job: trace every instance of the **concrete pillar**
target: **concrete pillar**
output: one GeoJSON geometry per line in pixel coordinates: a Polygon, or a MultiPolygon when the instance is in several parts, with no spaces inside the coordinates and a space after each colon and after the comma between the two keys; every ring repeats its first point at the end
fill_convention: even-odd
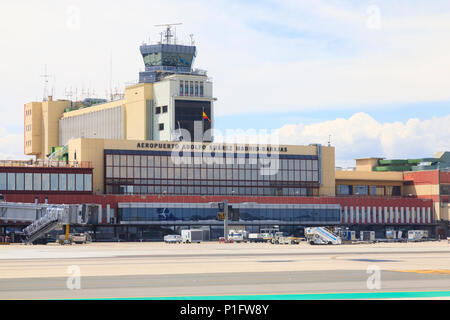
{"type": "Polygon", "coordinates": [[[404,207],[401,207],[400,210],[400,220],[403,225],[405,222],[405,220],[404,207]]]}
{"type": "Polygon", "coordinates": [[[98,205],[98,224],[102,224],[102,215],[103,217],[102,207],[101,205],[98,205]]]}
{"type": "Polygon", "coordinates": [[[424,206],[422,209],[422,218],[421,220],[424,225],[426,222],[426,209],[424,206]]]}
{"type": "Polygon", "coordinates": [[[366,216],[365,207],[363,207],[365,206],[361,207],[361,223],[364,224],[366,223],[366,216]]]}
{"type": "Polygon", "coordinates": [[[354,209],[352,205],[350,208],[350,223],[353,224],[355,220],[354,219],[354,209]]]}
{"type": "Polygon", "coordinates": [[[106,223],[108,223],[108,225],[111,221],[111,217],[110,204],[107,204],[106,209],[106,223]]]}
{"type": "Polygon", "coordinates": [[[415,217],[415,209],[413,206],[411,209],[411,223],[414,224],[416,222],[415,217]]]}
{"type": "Polygon", "coordinates": [[[377,208],[375,207],[371,208],[373,209],[372,212],[373,218],[372,222],[373,220],[373,223],[378,223],[377,214],[377,208]]]}
{"type": "Polygon", "coordinates": [[[356,215],[355,213],[356,217],[356,223],[359,224],[360,222],[360,215],[359,208],[357,205],[356,210],[356,215]]]}
{"type": "Polygon", "coordinates": [[[406,224],[409,224],[410,222],[410,209],[408,206],[406,209],[406,224]]]}
{"type": "Polygon", "coordinates": [[[393,224],[394,222],[394,214],[393,207],[389,207],[389,223],[393,224]]]}
{"type": "Polygon", "coordinates": [[[384,207],[384,217],[383,221],[385,224],[389,223],[389,217],[388,208],[386,207],[384,207]]]}
{"type": "Polygon", "coordinates": [[[431,218],[431,208],[427,208],[427,219],[428,223],[432,223],[431,218]]]}
{"type": "Polygon", "coordinates": [[[372,223],[371,214],[371,208],[369,205],[367,208],[367,223],[370,224],[372,223]]]}
{"type": "Polygon", "coordinates": [[[383,209],[382,207],[378,207],[378,223],[383,223],[383,209]]]}
{"type": "Polygon", "coordinates": [[[399,222],[399,208],[397,207],[395,207],[395,219],[394,221],[397,225],[399,222]]]}

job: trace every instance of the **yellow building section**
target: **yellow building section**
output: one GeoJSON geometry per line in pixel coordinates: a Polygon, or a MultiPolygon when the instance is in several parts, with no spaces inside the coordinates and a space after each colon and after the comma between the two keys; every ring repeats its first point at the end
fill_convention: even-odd
{"type": "Polygon", "coordinates": [[[25,129],[24,132],[24,150],[26,155],[35,155],[37,159],[44,159],[50,152],[52,147],[59,146],[59,120],[91,113],[113,108],[120,106],[124,106],[124,139],[131,140],[146,140],[148,135],[147,122],[149,118],[147,114],[148,108],[147,109],[148,101],[153,100],[153,84],[139,84],[125,88],[125,99],[110,102],[102,104],[70,111],[66,111],[73,103],[67,100],[60,100],[54,101],[50,96],[48,101],[40,102],[32,102],[25,105],[24,116],[25,129]]]}
{"type": "MultiPolygon", "coordinates": [[[[103,193],[104,187],[104,150],[132,150],[141,151],[145,150],[158,151],[172,151],[174,150],[198,152],[212,152],[217,153],[220,149],[224,152],[242,153],[277,152],[281,155],[309,155],[318,156],[318,146],[299,146],[283,145],[275,146],[257,145],[231,144],[184,142],[153,141],[145,140],[121,140],[99,139],[89,139],[79,138],[70,140],[68,145],[69,161],[77,162],[89,161],[94,169],[93,174],[93,191],[98,194],[103,193]]],[[[321,162],[322,184],[319,190],[319,195],[324,196],[335,196],[334,165],[334,155],[335,151],[334,147],[329,147],[321,146],[322,159],[321,162]]]]}
{"type": "Polygon", "coordinates": [[[59,121],[65,109],[70,106],[70,101],[63,100],[53,101],[52,97],[49,97],[48,101],[40,102],[33,102],[25,105],[25,117],[24,121],[25,125],[25,132],[24,136],[25,150],[25,155],[34,155],[39,159],[45,158],[51,151],[51,147],[58,146],[59,144],[59,121]]]}

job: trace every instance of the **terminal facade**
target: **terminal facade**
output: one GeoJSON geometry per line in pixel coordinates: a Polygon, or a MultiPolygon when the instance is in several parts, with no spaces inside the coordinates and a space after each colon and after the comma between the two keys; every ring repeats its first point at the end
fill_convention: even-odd
{"type": "MultiPolygon", "coordinates": [[[[282,231],[301,235],[305,226],[338,226],[355,230],[373,230],[381,235],[387,230],[427,229],[434,235],[446,236],[448,229],[448,198],[450,179],[445,167],[429,167],[415,171],[391,171],[393,167],[382,169],[379,158],[357,159],[356,171],[335,170],[335,147],[315,144],[306,146],[218,143],[209,130],[215,128],[213,84],[205,71],[192,69],[197,52],[195,46],[185,46],[172,43],[168,37],[166,42],[140,47],[146,70],[139,75],[140,82],[126,88],[123,96],[115,100],[86,99],[82,101],[56,100],[50,97],[44,101],[27,103],[24,107],[24,152],[36,160],[25,162],[2,162],[0,168],[0,191],[8,202],[96,203],[99,207],[98,223],[89,227],[94,231],[98,240],[161,240],[164,235],[195,226],[209,228],[213,239],[223,235],[223,222],[217,219],[217,210],[213,205],[226,199],[232,205],[233,218],[229,225],[255,232],[264,227],[279,226],[282,231]]],[[[22,226],[21,222],[2,224],[4,230],[22,226]]],[[[445,163],[446,153],[438,160],[445,163]]]]}

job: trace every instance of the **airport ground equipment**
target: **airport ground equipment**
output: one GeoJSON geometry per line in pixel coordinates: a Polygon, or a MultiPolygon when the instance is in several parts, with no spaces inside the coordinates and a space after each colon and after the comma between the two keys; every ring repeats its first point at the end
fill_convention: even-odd
{"type": "Polygon", "coordinates": [[[249,233],[248,236],[247,241],[250,242],[265,242],[267,241],[263,236],[261,233],[249,233]]]}
{"type": "Polygon", "coordinates": [[[248,237],[248,232],[245,230],[229,230],[229,232],[228,239],[233,241],[234,242],[243,242],[247,241],[248,237]]]}
{"type": "Polygon", "coordinates": [[[272,242],[272,239],[274,239],[277,232],[281,232],[279,231],[279,227],[273,227],[271,228],[262,228],[260,231],[260,233],[265,241],[268,242],[272,242]]]}
{"type": "MultiPolygon", "coordinates": [[[[32,223],[23,230],[26,243],[32,243],[43,237],[50,232],[64,225],[75,224],[84,224],[91,223],[91,217],[93,212],[97,209],[97,205],[91,205],[87,204],[79,205],[56,205],[32,203],[17,203],[0,201],[0,220],[15,222],[19,221],[32,223]]],[[[66,226],[66,241],[69,234],[68,235],[69,228],[66,226]]]]}
{"type": "Polygon", "coordinates": [[[375,241],[375,231],[360,231],[360,240],[363,241],[375,241]]]}
{"type": "Polygon", "coordinates": [[[183,240],[181,235],[167,235],[165,236],[164,237],[164,242],[167,243],[182,243],[183,240]]]}
{"type": "Polygon", "coordinates": [[[66,234],[58,236],[56,241],[60,244],[64,244],[66,243],[71,244],[75,243],[76,244],[86,244],[92,242],[92,240],[91,236],[87,233],[73,233],[75,234],[70,234],[67,238],[66,234]]]}
{"type": "Polygon", "coordinates": [[[309,244],[313,245],[318,244],[329,244],[329,245],[333,244],[335,245],[342,244],[342,242],[341,238],[324,227],[312,227],[308,228],[305,228],[305,235],[309,244]]]}
{"type": "Polygon", "coordinates": [[[200,229],[192,229],[190,230],[182,230],[181,236],[182,238],[182,242],[185,243],[195,243],[193,242],[199,243],[204,240],[203,239],[204,232],[200,229]]]}
{"type": "Polygon", "coordinates": [[[422,241],[428,238],[428,231],[426,230],[409,230],[408,233],[408,241],[422,241]]]}

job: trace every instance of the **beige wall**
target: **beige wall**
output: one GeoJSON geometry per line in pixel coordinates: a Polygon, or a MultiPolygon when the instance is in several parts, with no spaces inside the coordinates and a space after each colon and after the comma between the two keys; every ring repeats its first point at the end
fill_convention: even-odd
{"type": "Polygon", "coordinates": [[[51,147],[59,146],[59,120],[63,113],[65,108],[67,108],[71,105],[69,101],[47,101],[42,103],[42,108],[43,128],[42,132],[44,133],[43,138],[42,147],[42,153],[41,157],[46,157],[51,151],[51,147]]]}
{"type": "Polygon", "coordinates": [[[51,147],[59,145],[59,120],[65,108],[69,107],[70,103],[69,101],[51,101],[37,102],[29,103],[25,105],[25,111],[32,109],[32,113],[29,117],[25,114],[24,125],[31,125],[32,129],[31,132],[25,130],[24,139],[26,155],[35,155],[37,159],[44,159],[51,151],[51,147]],[[27,141],[32,140],[31,146],[27,147],[27,141]]]}
{"type": "Polygon", "coordinates": [[[356,159],[356,171],[373,171],[373,167],[377,166],[378,165],[378,161],[382,159],[380,158],[367,158],[363,159],[356,159]]]}
{"type": "Polygon", "coordinates": [[[328,147],[322,146],[322,186],[319,190],[319,196],[335,196],[335,147],[328,147]]]}
{"type": "Polygon", "coordinates": [[[24,153],[27,155],[35,155],[38,159],[42,152],[42,103],[38,102],[33,102],[25,105],[24,136],[24,153]],[[31,126],[31,131],[26,129],[31,126]],[[31,114],[27,114],[31,112],[31,114]]]}
{"type": "Polygon", "coordinates": [[[125,137],[129,140],[146,140],[147,114],[146,110],[147,100],[153,100],[153,84],[140,84],[131,87],[127,87],[125,95],[126,99],[125,120],[125,137]]]}
{"type": "Polygon", "coordinates": [[[93,168],[93,190],[95,194],[103,194],[104,178],[104,139],[83,139],[79,138],[77,139],[73,139],[69,141],[68,151],[69,155],[69,162],[75,162],[75,152],[76,154],[76,161],[80,162],[85,161],[90,161],[93,168]]]}

